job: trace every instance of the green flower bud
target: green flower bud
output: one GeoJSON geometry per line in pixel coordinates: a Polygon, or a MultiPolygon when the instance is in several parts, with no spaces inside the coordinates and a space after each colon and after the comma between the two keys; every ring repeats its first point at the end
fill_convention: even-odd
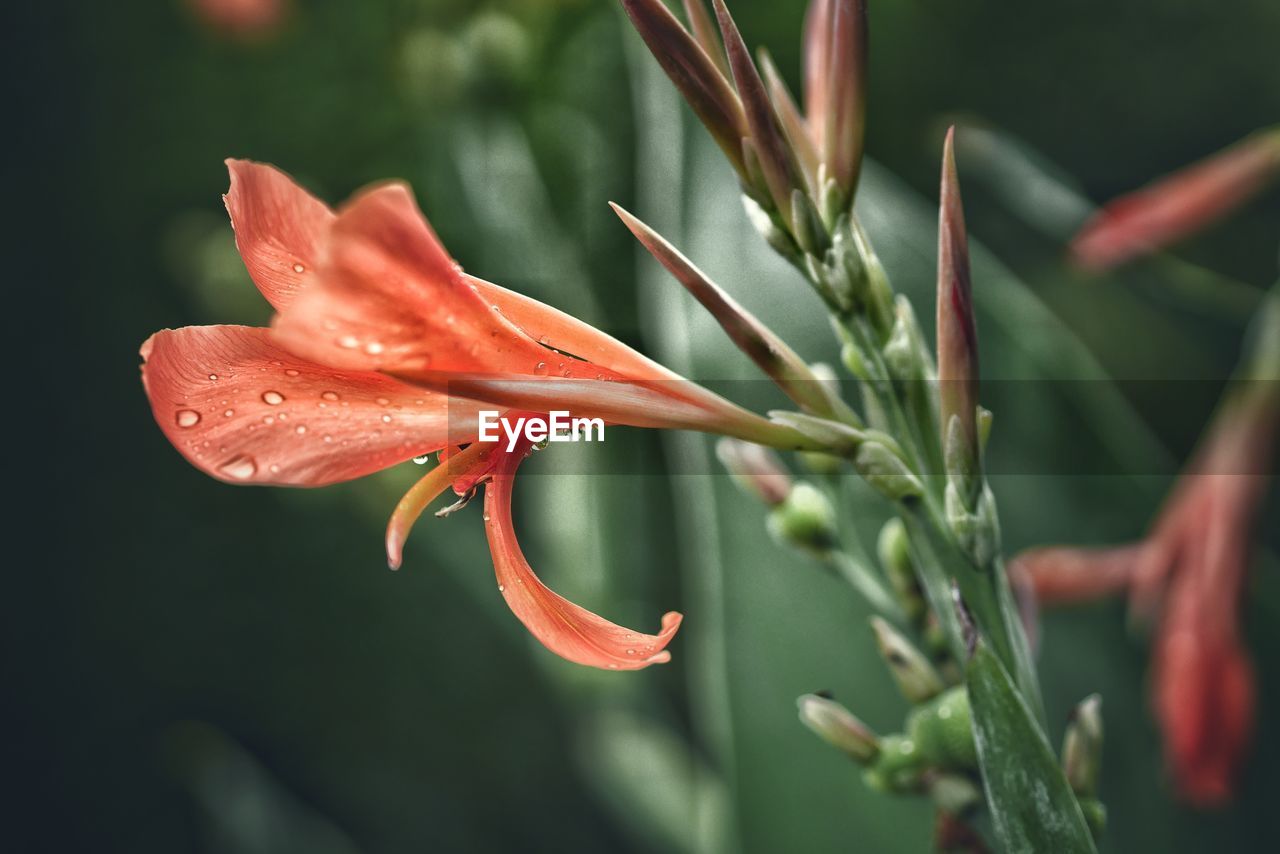
{"type": "Polygon", "coordinates": [[[854,760],[865,765],[876,759],[879,753],[879,743],[875,734],[845,707],[832,699],[816,694],[806,694],[797,699],[799,716],[802,723],[826,742],[840,750],[854,760]]]}
{"type": "Polygon", "coordinates": [[[886,662],[895,681],[904,697],[913,703],[921,703],[939,694],[945,687],[940,677],[928,660],[914,645],[882,618],[873,616],[870,620],[881,656],[886,662]]]}
{"type": "Polygon", "coordinates": [[[907,618],[914,624],[918,624],[925,615],[926,606],[911,560],[905,527],[900,519],[892,518],[884,525],[877,540],[877,552],[886,576],[895,595],[907,618]]]}
{"type": "Polygon", "coordinates": [[[923,495],[923,487],[920,481],[899,455],[880,442],[866,441],[860,445],[854,459],[854,467],[872,487],[891,500],[896,501],[923,495]]]}
{"type": "Polygon", "coordinates": [[[797,243],[808,254],[816,256],[826,251],[829,241],[827,232],[819,214],[807,194],[799,189],[793,189],[790,197],[791,216],[794,227],[794,235],[797,243]]]}
{"type": "Polygon", "coordinates": [[[929,794],[935,805],[940,811],[953,815],[963,815],[979,806],[983,801],[983,793],[980,787],[967,777],[954,774],[941,773],[932,776],[929,782],[929,794]]]}
{"type": "Polygon", "coordinates": [[[1093,694],[1083,700],[1073,709],[1065,732],[1062,751],[1062,761],[1064,772],[1073,790],[1082,797],[1095,795],[1100,771],[1104,729],[1101,714],[1101,696],[1093,694]]]}
{"type": "Polygon", "coordinates": [[[927,762],[938,767],[953,770],[971,770],[979,767],[973,734],[970,707],[965,687],[959,686],[947,690],[928,703],[912,711],[907,720],[907,733],[927,762]]]}
{"type": "Polygon", "coordinates": [[[1100,838],[1105,832],[1107,820],[1107,811],[1105,805],[1095,798],[1091,797],[1080,797],[1078,802],[1086,822],[1095,839],[1100,838]]]}
{"type": "Polygon", "coordinates": [[[827,555],[837,544],[837,525],[835,511],[827,497],[811,484],[800,482],[794,485],[784,500],[770,511],[767,522],[768,531],[780,542],[820,556],[827,555]]]}
{"type": "Polygon", "coordinates": [[[915,744],[910,738],[900,735],[885,735],[879,741],[880,750],[876,762],[864,773],[864,780],[870,788],[883,792],[903,793],[916,791],[920,786],[925,766],[915,744]]]}

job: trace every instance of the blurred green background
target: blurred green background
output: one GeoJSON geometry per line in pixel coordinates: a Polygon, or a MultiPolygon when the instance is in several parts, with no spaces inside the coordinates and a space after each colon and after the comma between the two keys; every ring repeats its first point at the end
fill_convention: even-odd
{"type": "MultiPolygon", "coordinates": [[[[228,155],[275,162],[333,204],[377,178],[406,178],[447,246],[470,271],[570,310],[697,379],[752,379],[751,368],[637,248],[604,204],[615,199],[647,218],[811,359],[835,359],[817,299],[749,233],[730,177],[610,0],[295,0],[274,32],[248,40],[208,27],[179,0],[82,1],[25,6],[7,44],[14,108],[6,182],[17,221],[9,287],[34,307],[9,323],[40,328],[36,397],[55,418],[10,423],[49,451],[18,455],[31,487],[9,493],[25,521],[6,562],[4,708],[15,817],[0,837],[4,850],[109,852],[770,851],[922,850],[929,837],[929,808],[868,793],[856,772],[797,724],[794,697],[828,687],[878,728],[896,728],[904,710],[872,649],[863,605],[835,581],[767,540],[759,509],[708,470],[702,437],[629,436],[626,450],[652,459],[651,474],[550,474],[522,479],[516,513],[530,560],[554,588],[624,624],[650,628],[669,607],[687,614],[671,664],[632,674],[588,673],[537,648],[496,595],[478,511],[420,523],[400,574],[385,571],[380,531],[415,467],[316,492],[230,488],[192,470],[155,430],[136,372],[138,345],[157,328],[268,317],[237,258],[220,200],[228,155]]],[[[1280,120],[1280,6],[1272,0],[1091,0],[1055,5],[998,0],[873,0],[868,174],[858,204],[895,282],[930,316],[937,155],[945,122],[962,120],[961,172],[975,249],[984,370],[996,378],[1222,379],[1233,367],[1250,300],[1276,277],[1280,207],[1273,193],[1166,258],[1093,282],[1063,268],[1061,243],[1087,207],[1280,120]]],[[[1263,849],[1273,838],[1280,740],[1267,724],[1280,703],[1280,593],[1273,564],[1258,574],[1247,609],[1262,687],[1257,748],[1236,806],[1205,816],[1174,804],[1145,700],[1146,644],[1125,632],[1118,602],[1048,617],[1041,665],[1052,720],[1091,690],[1105,694],[1108,739],[1102,795],[1112,815],[1106,850],[1263,849]]],[[[1046,541],[1109,542],[1139,536],[1213,401],[1164,400],[1135,414],[1120,391],[998,416],[993,453],[1034,460],[1096,444],[1154,474],[1148,477],[998,477],[1008,550],[1046,541]]],[[[802,2],[739,0],[732,7],[750,44],[765,44],[796,83],[802,2]]],[[[852,527],[872,533],[883,510],[851,485],[852,527]]],[[[610,471],[609,447],[568,449],[575,471],[610,471]]],[[[1274,495],[1262,527],[1277,546],[1274,495]]]]}

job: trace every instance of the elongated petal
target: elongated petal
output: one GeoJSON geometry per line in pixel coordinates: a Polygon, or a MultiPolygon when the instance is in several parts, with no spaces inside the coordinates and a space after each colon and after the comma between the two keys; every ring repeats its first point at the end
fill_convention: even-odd
{"type": "MultiPolygon", "coordinates": [[[[544,347],[567,353],[627,378],[660,381],[680,381],[680,376],[605,333],[574,317],[539,301],[470,275],[464,274],[465,279],[477,290],[482,298],[499,309],[503,316],[544,347]]],[[[549,352],[545,355],[550,361],[556,354],[549,352]]]]}
{"type": "Polygon", "coordinates": [[[713,0],[714,9],[720,26],[736,87],[741,97],[747,124],[769,192],[784,220],[791,222],[791,193],[793,189],[805,189],[795,157],[786,139],[750,53],[736,25],[722,0],[713,0]]]}
{"type": "Polygon", "coordinates": [[[414,388],[380,374],[339,371],[300,359],[274,342],[268,330],[235,326],[209,326],[160,331],[142,345],[142,379],[158,424],[172,444],[196,467],[218,479],[234,483],[317,486],[358,478],[446,445],[451,424],[458,432],[455,441],[467,441],[465,434],[475,435],[475,406],[459,400],[451,406],[445,397],[414,388]]]}
{"type": "Polygon", "coordinates": [[[671,660],[666,648],[679,628],[682,616],[674,611],[664,615],[660,632],[655,635],[642,634],[612,623],[568,601],[545,586],[534,574],[516,540],[511,511],[513,479],[522,454],[508,455],[486,488],[485,501],[486,528],[500,591],[515,615],[546,648],[569,661],[603,669],[634,670],[671,660]]]}
{"type": "Polygon", "coordinates": [[[1280,127],[1253,136],[1217,154],[1109,203],[1083,227],[1071,244],[1072,257],[1081,267],[1096,271],[1105,270],[1178,241],[1207,227],[1241,205],[1261,190],[1280,173],[1280,127]]]}
{"type": "Polygon", "coordinates": [[[714,317],[735,344],[795,402],[809,411],[825,415],[832,414],[831,402],[822,384],[809,367],[784,341],[713,282],[659,234],[620,206],[611,203],[611,207],[641,243],[714,317]]]}
{"type": "Polygon", "coordinates": [[[976,411],[978,396],[978,362],[977,335],[972,302],[970,270],[966,230],[953,149],[954,128],[950,128],[945,139],[941,182],[938,247],[937,314],[938,372],[942,437],[944,445],[949,442],[950,423],[954,417],[960,425],[964,447],[971,465],[978,457],[978,437],[976,423],[976,411]]]}
{"type": "Polygon", "coordinates": [[[741,102],[725,77],[704,50],[660,0],[622,0],[624,8],[635,28],[663,69],[740,174],[745,174],[741,145],[741,141],[748,133],[741,102]]]}
{"type": "Polygon", "coordinates": [[[1145,546],[1138,544],[1112,548],[1091,549],[1067,547],[1044,547],[1022,552],[1009,563],[1008,572],[1012,578],[1029,583],[1038,603],[1052,605],[1089,601],[1126,592],[1143,558],[1145,546]]]}
{"type": "Polygon", "coordinates": [[[289,176],[272,166],[244,160],[228,159],[226,163],[232,180],[224,201],[233,226],[237,246],[251,277],[263,295],[276,310],[283,310],[302,287],[310,281],[324,252],[334,215],[327,206],[297,185],[289,176]]]}
{"type": "Polygon", "coordinates": [[[402,564],[403,546],[414,524],[429,504],[458,481],[465,480],[474,481],[478,468],[489,465],[494,454],[499,452],[496,447],[473,443],[466,449],[442,461],[421,478],[403,496],[393,512],[386,531],[385,544],[389,567],[397,570],[402,564]]]}

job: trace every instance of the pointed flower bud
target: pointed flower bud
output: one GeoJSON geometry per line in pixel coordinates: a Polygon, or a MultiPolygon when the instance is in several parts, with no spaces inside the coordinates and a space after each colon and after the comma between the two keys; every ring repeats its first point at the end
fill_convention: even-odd
{"type": "Polygon", "coordinates": [[[828,453],[846,456],[853,454],[860,445],[867,440],[867,432],[844,423],[800,413],[774,410],[768,413],[770,421],[790,428],[825,447],[828,453]]]}
{"type": "Polygon", "coordinates": [[[825,741],[861,764],[867,764],[875,760],[879,752],[878,738],[867,726],[842,705],[834,700],[819,694],[806,694],[798,698],[797,703],[800,719],[803,724],[825,741]]]}
{"type": "Polygon", "coordinates": [[[625,9],[635,28],[666,73],[739,173],[745,177],[741,140],[749,135],[741,103],[729,82],[704,49],[685,29],[660,0],[622,0],[625,9]]]}
{"type": "Polygon", "coordinates": [[[906,617],[914,626],[922,623],[926,613],[926,605],[911,560],[909,543],[904,524],[896,517],[891,519],[882,527],[877,542],[877,554],[890,586],[906,617]]]}
{"type": "Polygon", "coordinates": [[[719,460],[739,486],[772,508],[781,504],[791,492],[792,484],[790,475],[777,454],[765,447],[739,440],[724,438],[717,443],[716,450],[719,460]]]}
{"type": "MultiPolygon", "coordinates": [[[[967,477],[977,470],[979,436],[976,421],[979,373],[976,328],[972,303],[971,283],[966,231],[954,157],[954,127],[948,130],[944,147],[941,184],[937,289],[937,337],[941,440],[946,454],[948,472],[967,477]]],[[[966,484],[965,504],[971,507],[974,483],[966,484]]]]}
{"type": "Polygon", "coordinates": [[[1131,259],[1154,251],[1204,229],[1246,202],[1280,174],[1280,125],[1254,134],[1224,150],[1108,204],[1086,224],[1071,244],[1072,257],[1080,266],[1093,271],[1104,271],[1131,259]]]}
{"type": "Polygon", "coordinates": [[[695,39],[727,80],[731,75],[727,58],[715,24],[705,5],[703,0],[683,0],[685,12],[695,39]]]}
{"type": "Polygon", "coordinates": [[[908,640],[886,621],[878,617],[872,617],[870,621],[876,637],[877,646],[903,696],[912,703],[922,703],[940,694],[945,686],[940,676],[924,655],[908,640]]]}
{"type": "Polygon", "coordinates": [[[807,189],[795,156],[784,134],[779,120],[742,36],[722,0],[713,0],[716,17],[719,23],[735,84],[740,97],[751,139],[754,144],[766,186],[779,214],[789,227],[794,227],[791,210],[791,193],[793,189],[807,189]]]}
{"type": "Polygon", "coordinates": [[[1077,794],[1086,797],[1095,795],[1100,771],[1103,742],[1103,723],[1101,715],[1101,697],[1095,693],[1082,701],[1073,709],[1065,732],[1062,753],[1063,769],[1072,788],[1077,794]]]}
{"type": "Polygon", "coordinates": [[[821,157],[847,198],[852,200],[859,176],[864,144],[866,67],[868,50],[867,41],[866,0],[834,0],[831,20],[829,66],[829,81],[826,87],[824,133],[820,141],[821,157]]]}
{"type": "Polygon", "coordinates": [[[767,526],[771,535],[780,543],[797,548],[818,557],[825,558],[838,546],[838,531],[835,511],[826,495],[809,483],[800,482],[795,484],[782,502],[773,508],[767,520],[767,526]]]}
{"type": "Polygon", "coordinates": [[[874,488],[890,500],[897,501],[917,497],[924,493],[923,485],[904,460],[900,451],[880,441],[865,441],[858,448],[853,461],[855,470],[874,488]]]}
{"type": "Polygon", "coordinates": [[[815,195],[820,196],[822,187],[818,181],[819,157],[810,128],[800,111],[768,51],[762,48],[758,51],[759,64],[771,100],[793,151],[815,195]]]}
{"type": "Polygon", "coordinates": [[[824,386],[808,365],[776,334],[713,282],[659,234],[620,206],[611,203],[612,208],[645,248],[710,312],[736,345],[799,406],[820,415],[833,416],[837,413],[824,386]]]}

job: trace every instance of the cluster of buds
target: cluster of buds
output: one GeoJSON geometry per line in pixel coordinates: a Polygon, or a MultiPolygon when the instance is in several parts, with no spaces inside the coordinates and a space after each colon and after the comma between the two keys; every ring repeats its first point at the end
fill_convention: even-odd
{"type": "Polygon", "coordinates": [[[841,312],[871,311],[885,335],[892,326],[895,309],[884,272],[852,213],[863,153],[867,51],[866,0],[814,0],[808,12],[805,31],[804,110],[800,109],[767,52],[761,51],[757,66],[723,0],[713,0],[714,20],[702,0],[683,0],[689,23],[687,30],[660,0],[623,0],[623,5],[640,35],[738,174],[749,216],[771,246],[805,273],[828,304],[841,312]]]}

